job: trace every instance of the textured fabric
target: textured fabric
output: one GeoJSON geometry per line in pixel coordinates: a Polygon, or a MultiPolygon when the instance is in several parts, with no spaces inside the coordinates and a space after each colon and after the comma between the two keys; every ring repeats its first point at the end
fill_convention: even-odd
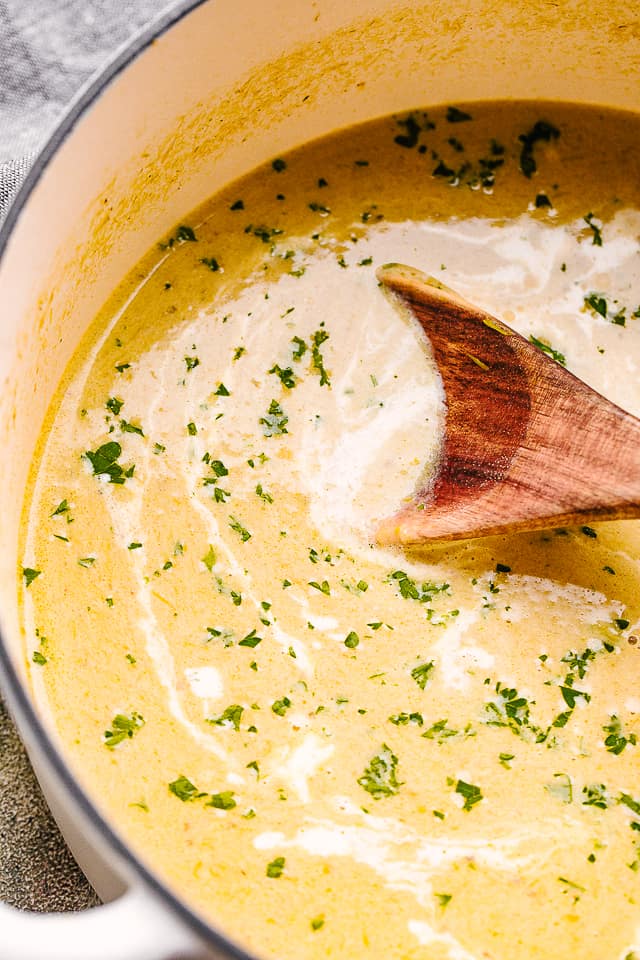
{"type": "MultiPolygon", "coordinates": [[[[149,0],[0,0],[0,222],[34,157],[76,92],[116,49],[167,5],[149,0]]],[[[75,864],[52,821],[18,737],[0,699],[0,899],[29,910],[70,910],[97,903],[97,898],[75,864]]]]}

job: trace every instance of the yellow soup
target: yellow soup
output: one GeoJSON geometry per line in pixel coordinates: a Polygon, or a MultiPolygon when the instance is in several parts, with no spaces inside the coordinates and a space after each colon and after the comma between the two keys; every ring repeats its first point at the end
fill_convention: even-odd
{"type": "Polygon", "coordinates": [[[620,406],[640,414],[640,167],[637,117],[554,104],[524,103],[439,108],[381,120],[306,146],[238,180],[183,222],[137,266],[98,317],[65,377],[47,422],[33,476],[24,534],[24,629],[35,694],[85,786],[141,856],[200,912],[240,944],[267,958],[361,957],[436,960],[634,958],[640,920],[640,697],[636,679],[640,665],[640,528],[634,520],[395,552],[374,545],[373,531],[434,468],[447,404],[423,333],[380,292],[374,270],[385,261],[401,261],[426,271],[512,326],[620,406]]]}

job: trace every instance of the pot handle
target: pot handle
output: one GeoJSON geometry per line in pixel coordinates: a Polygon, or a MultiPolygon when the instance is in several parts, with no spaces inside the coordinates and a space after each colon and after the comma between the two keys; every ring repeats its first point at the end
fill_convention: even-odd
{"type": "Polygon", "coordinates": [[[108,904],[78,912],[51,914],[24,912],[0,903],[0,960],[196,960],[204,955],[202,949],[184,926],[156,901],[152,894],[133,886],[118,899],[108,904]]]}

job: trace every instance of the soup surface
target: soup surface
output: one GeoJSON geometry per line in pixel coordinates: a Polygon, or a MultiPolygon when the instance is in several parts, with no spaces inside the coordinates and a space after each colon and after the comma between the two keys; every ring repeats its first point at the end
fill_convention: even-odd
{"type": "Polygon", "coordinates": [[[271,958],[365,957],[442,959],[633,958],[640,940],[640,691],[640,527],[633,521],[397,551],[374,546],[373,530],[434,467],[446,412],[440,381],[419,328],[379,290],[374,268],[391,259],[419,267],[510,324],[615,402],[640,415],[640,167],[637,118],[554,104],[479,104],[419,111],[340,133],[267,164],[222,192],[181,224],[134,271],[99,316],[65,376],[44,431],[25,518],[23,586],[25,639],[35,694],[87,789],[142,857],[206,917],[244,947],[271,958]]]}

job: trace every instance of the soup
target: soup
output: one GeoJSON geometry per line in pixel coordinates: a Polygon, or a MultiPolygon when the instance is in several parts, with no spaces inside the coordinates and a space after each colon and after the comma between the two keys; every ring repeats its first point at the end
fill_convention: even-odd
{"type": "Polygon", "coordinates": [[[227,188],[178,226],[139,264],[101,312],[65,376],[48,418],[33,471],[24,525],[24,629],[34,694],[86,788],[144,860],[209,920],[243,946],[264,957],[503,958],[634,957],[639,918],[640,788],[637,784],[640,699],[637,694],[640,528],[634,520],[400,551],[375,545],[375,527],[435,468],[447,404],[423,334],[379,289],[374,268],[391,259],[419,267],[502,319],[623,408],[640,414],[640,168],[636,117],[567,105],[498,103],[419,110],[347,130],[279,158],[227,188]]]}

